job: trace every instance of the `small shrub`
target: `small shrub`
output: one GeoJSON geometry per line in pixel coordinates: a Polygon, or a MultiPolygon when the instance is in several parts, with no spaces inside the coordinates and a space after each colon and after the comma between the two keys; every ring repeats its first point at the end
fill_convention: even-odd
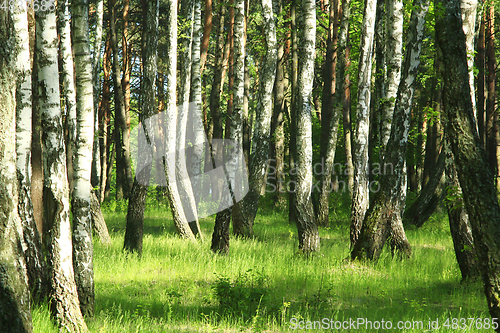
{"type": "Polygon", "coordinates": [[[228,311],[235,314],[242,314],[248,316],[255,314],[257,310],[265,308],[269,298],[266,286],[267,284],[267,279],[262,273],[255,273],[250,269],[243,274],[239,274],[232,282],[230,278],[223,276],[217,276],[215,284],[212,288],[220,307],[223,312],[228,311]]]}

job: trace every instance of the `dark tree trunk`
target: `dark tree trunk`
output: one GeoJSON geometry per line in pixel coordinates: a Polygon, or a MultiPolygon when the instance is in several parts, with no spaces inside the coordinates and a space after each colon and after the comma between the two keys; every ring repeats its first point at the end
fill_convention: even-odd
{"type": "Polygon", "coordinates": [[[203,73],[208,52],[209,40],[212,28],[212,0],[205,0],[204,22],[203,25],[203,36],[201,41],[200,54],[201,52],[200,61],[201,72],[203,73]]]}
{"type": "Polygon", "coordinates": [[[130,151],[130,147],[127,122],[127,112],[122,79],[120,78],[119,57],[116,23],[117,12],[116,5],[116,0],[109,0],[108,5],[108,9],[110,12],[110,26],[111,44],[113,52],[113,59],[112,63],[113,69],[113,76],[115,88],[115,127],[119,130],[115,130],[116,160],[117,180],[116,185],[117,199],[121,199],[122,195],[127,198],[132,185],[133,179],[131,168],[130,151]],[[123,193],[118,192],[123,185],[123,193]]]}
{"type": "Polygon", "coordinates": [[[100,168],[101,166],[100,175],[100,189],[98,195],[99,202],[103,202],[106,196],[105,194],[108,181],[109,181],[107,169],[111,162],[109,160],[111,156],[110,151],[111,140],[110,135],[110,131],[111,109],[110,105],[111,93],[110,85],[111,67],[111,46],[110,35],[107,34],[105,50],[103,60],[103,78],[101,98],[99,110],[99,131],[101,134],[99,140],[101,157],[100,168]]]}
{"type": "Polygon", "coordinates": [[[463,281],[476,279],[481,276],[480,269],[469,219],[466,208],[464,207],[462,191],[455,168],[453,164],[452,155],[448,147],[446,166],[446,181],[448,196],[452,200],[446,200],[447,206],[449,223],[457,261],[461,272],[463,281]]]}
{"type": "MultiPolygon", "coordinates": [[[[141,126],[138,130],[144,130],[146,140],[148,145],[153,144],[149,141],[151,134],[146,130],[150,129],[147,120],[157,113],[156,96],[157,53],[158,47],[158,34],[157,36],[159,11],[159,1],[141,0],[142,7],[144,32],[142,36],[142,53],[143,75],[141,82],[142,103],[141,118],[141,126]]],[[[143,234],[145,203],[152,166],[150,162],[146,165],[142,165],[139,161],[152,161],[149,150],[146,146],[146,143],[139,139],[138,165],[136,167],[136,174],[130,195],[127,213],[127,220],[124,243],[124,249],[131,252],[135,252],[141,255],[142,251],[143,234]],[[138,169],[140,165],[143,169],[138,169]]]]}
{"type": "Polygon", "coordinates": [[[332,175],[337,139],[338,126],[340,115],[340,110],[334,103],[334,98],[336,83],[337,54],[339,22],[339,2],[336,0],[330,0],[328,37],[327,44],[327,52],[323,72],[324,82],[322,95],[320,157],[322,167],[322,171],[319,176],[320,180],[320,192],[316,193],[317,197],[314,207],[315,208],[316,222],[318,226],[329,226],[329,198],[332,191],[332,175]]]}
{"type": "MultiPolygon", "coordinates": [[[[285,205],[284,186],[284,157],[285,152],[284,141],[284,115],[287,111],[286,106],[285,92],[287,83],[285,76],[285,70],[286,60],[284,52],[284,41],[282,37],[278,41],[278,47],[276,77],[273,93],[274,97],[274,102],[273,113],[271,123],[271,156],[267,181],[267,190],[272,192],[274,206],[282,209],[285,205]]],[[[283,1],[279,0],[279,12],[282,12],[283,1]]]]}
{"type": "MultiPolygon", "coordinates": [[[[484,289],[491,317],[500,318],[500,212],[493,175],[487,165],[486,153],[482,148],[475,126],[468,75],[467,56],[460,12],[460,0],[442,0],[437,3],[445,9],[444,15],[436,17],[437,42],[443,53],[444,72],[443,70],[444,84],[443,96],[445,117],[445,130],[449,137],[460,184],[463,192],[465,207],[468,213],[475,244],[478,250],[479,261],[484,284],[484,289]]],[[[500,333],[500,327],[495,330],[500,333]]]]}
{"type": "Polygon", "coordinates": [[[477,79],[477,119],[479,135],[482,144],[484,147],[486,140],[485,125],[485,57],[486,50],[485,35],[485,28],[486,16],[483,14],[481,18],[479,34],[477,43],[476,66],[478,70],[477,79]]]}
{"type": "Polygon", "coordinates": [[[437,163],[433,169],[433,172],[430,176],[429,180],[422,190],[414,203],[405,210],[403,217],[403,224],[406,226],[411,225],[417,228],[421,227],[433,213],[447,193],[443,189],[443,184],[441,182],[445,167],[445,154],[444,150],[440,154],[437,163]]]}

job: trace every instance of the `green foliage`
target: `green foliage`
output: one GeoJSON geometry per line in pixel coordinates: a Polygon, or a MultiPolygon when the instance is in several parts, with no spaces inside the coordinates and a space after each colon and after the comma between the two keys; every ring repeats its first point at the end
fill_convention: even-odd
{"type": "Polygon", "coordinates": [[[240,274],[233,280],[222,275],[218,275],[212,288],[219,303],[220,308],[223,313],[227,311],[236,315],[246,316],[250,315],[254,316],[261,306],[266,307],[268,302],[268,292],[266,286],[267,278],[263,273],[257,272],[249,268],[246,272],[240,274]]]}

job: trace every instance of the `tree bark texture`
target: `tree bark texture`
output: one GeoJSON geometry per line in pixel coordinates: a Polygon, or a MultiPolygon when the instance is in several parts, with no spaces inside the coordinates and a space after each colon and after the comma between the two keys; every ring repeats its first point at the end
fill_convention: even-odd
{"type": "Polygon", "coordinates": [[[406,154],[410,125],[413,97],[417,80],[418,67],[420,63],[420,54],[424,32],[425,17],[429,7],[429,0],[415,0],[413,4],[414,9],[411,16],[401,80],[398,89],[391,130],[391,134],[383,161],[382,166],[390,166],[391,172],[384,171],[380,180],[380,191],[376,193],[365,216],[358,240],[355,244],[351,254],[352,259],[362,259],[377,260],[386,241],[390,238],[391,251],[393,255],[397,253],[401,258],[407,258],[411,256],[411,247],[405,235],[401,216],[405,206],[407,185],[406,168],[406,154]]]}
{"type": "Polygon", "coordinates": [[[463,195],[453,161],[451,150],[447,146],[446,153],[446,169],[447,205],[449,223],[457,261],[460,269],[463,281],[476,279],[481,277],[479,263],[477,259],[477,253],[467,211],[464,205],[463,199],[463,195]]]}
{"type": "Polygon", "coordinates": [[[17,72],[16,111],[16,159],[19,197],[18,204],[18,212],[21,219],[25,246],[23,247],[28,277],[29,289],[34,300],[38,302],[46,297],[47,287],[45,257],[42,251],[41,237],[36,225],[31,197],[31,155],[32,133],[32,73],[30,63],[30,57],[27,9],[25,4],[20,9],[14,12],[13,18],[19,53],[16,60],[17,72]]]}
{"type": "MultiPolygon", "coordinates": [[[[245,9],[243,0],[234,0],[234,46],[233,50],[234,54],[234,73],[233,110],[231,115],[230,144],[238,149],[242,149],[243,129],[243,113],[245,61],[244,27],[245,9]]],[[[229,249],[229,238],[227,234],[228,227],[232,211],[232,206],[217,213],[212,240],[212,251],[223,253],[227,253],[226,248],[229,249]]],[[[224,171],[229,189],[226,193],[230,193],[231,198],[225,198],[225,200],[232,200],[233,204],[235,203],[235,192],[236,188],[233,185],[239,186],[235,180],[242,171],[238,167],[238,163],[229,162],[229,160],[224,159],[225,164],[224,171]]],[[[233,160],[236,156],[226,155],[233,160]]],[[[239,164],[245,167],[244,163],[239,164]]]]}
{"type": "MultiPolygon", "coordinates": [[[[339,10],[338,0],[331,0],[329,7],[329,24],[327,50],[324,71],[324,83],[322,95],[321,130],[320,156],[322,165],[322,171],[319,176],[320,180],[320,192],[316,193],[317,197],[315,204],[315,210],[316,222],[318,226],[329,226],[329,198],[332,191],[332,174],[337,142],[338,125],[341,113],[337,103],[338,99],[335,97],[336,89],[336,79],[343,81],[343,77],[336,76],[338,61],[342,56],[338,51],[339,23],[339,10]]],[[[339,86],[342,92],[343,85],[339,86]]],[[[342,46],[339,47],[342,51],[342,46]]]]}
{"type": "Polygon", "coordinates": [[[319,251],[320,243],[318,228],[315,222],[311,193],[313,184],[312,163],[312,93],[314,77],[314,66],[316,34],[316,14],[315,1],[311,0],[302,0],[302,29],[300,29],[302,33],[299,46],[298,78],[296,126],[296,165],[297,169],[296,176],[296,187],[295,191],[296,201],[296,221],[299,243],[299,249],[306,255],[319,251]]]}
{"type": "Polygon", "coordinates": [[[76,95],[75,86],[75,78],[73,53],[71,41],[70,10],[70,5],[68,0],[64,0],[57,3],[58,33],[60,37],[59,48],[61,63],[61,76],[64,97],[66,106],[65,113],[65,117],[67,132],[66,141],[68,179],[70,188],[70,196],[73,190],[74,172],[73,161],[76,153],[75,148],[77,132],[76,95]]]}
{"type": "MultiPolygon", "coordinates": [[[[0,134],[0,191],[0,272],[0,328],[1,332],[33,332],[26,265],[22,251],[23,251],[23,228],[18,213],[18,180],[16,172],[16,59],[19,55],[16,46],[20,44],[16,39],[17,28],[19,28],[19,17],[13,17],[12,12],[8,10],[0,10],[0,134]]],[[[24,9],[24,19],[26,22],[26,13],[24,9]]]]}
{"type": "Polygon", "coordinates": [[[273,5],[272,0],[262,0],[263,30],[266,34],[266,53],[263,65],[260,71],[259,88],[257,100],[256,119],[253,131],[252,146],[249,169],[249,191],[243,200],[237,203],[233,208],[233,233],[238,236],[247,237],[253,237],[253,226],[258,208],[261,189],[266,180],[266,167],[267,169],[270,150],[271,132],[271,123],[273,111],[272,91],[275,83],[277,62],[277,51],[276,28],[273,12],[273,5]]]}
{"type": "Polygon", "coordinates": [[[82,312],[85,316],[93,316],[94,310],[94,283],[93,260],[92,226],[91,209],[91,195],[92,189],[91,180],[92,158],[92,150],[94,138],[94,115],[92,73],[92,66],[90,50],[88,0],[72,0],[72,19],[74,24],[73,33],[73,40],[75,59],[77,110],[77,136],[75,144],[74,173],[74,189],[71,204],[73,219],[73,263],[80,305],[82,312]]]}
{"type": "Polygon", "coordinates": [[[487,165],[485,152],[481,146],[478,134],[475,128],[474,116],[470,93],[465,36],[462,29],[459,0],[444,0],[437,3],[444,8],[444,15],[436,19],[437,42],[443,52],[444,102],[445,130],[449,137],[460,184],[462,188],[465,206],[468,213],[474,239],[478,252],[485,293],[490,314],[494,319],[500,317],[500,223],[500,212],[493,175],[487,165]]]}
{"type": "MultiPolygon", "coordinates": [[[[158,37],[159,4],[158,0],[152,1],[142,0],[142,7],[144,30],[142,37],[142,56],[143,74],[141,82],[142,108],[140,117],[141,122],[141,126],[139,130],[144,129],[151,126],[146,126],[152,116],[157,113],[156,96],[157,59],[158,37]]],[[[139,142],[139,147],[136,171],[128,206],[127,215],[127,220],[124,244],[124,249],[131,252],[136,252],[141,256],[142,252],[144,219],[145,203],[149,182],[152,166],[152,156],[148,156],[149,151],[141,146],[141,142],[139,142]],[[140,170],[141,161],[151,161],[140,170]]],[[[146,139],[151,139],[145,130],[146,139]]]]}
{"type": "Polygon", "coordinates": [[[406,226],[411,225],[417,228],[422,226],[434,212],[446,194],[443,188],[442,180],[445,167],[445,154],[444,150],[440,154],[437,164],[433,167],[433,172],[429,178],[429,180],[422,189],[415,202],[405,210],[403,217],[403,224],[406,226]]]}
{"type": "Polygon", "coordinates": [[[73,258],[70,220],[69,185],[67,180],[66,157],[63,135],[63,128],[59,86],[57,59],[57,45],[56,16],[54,11],[39,11],[35,13],[36,19],[36,51],[38,58],[38,99],[41,112],[43,132],[42,130],[44,174],[44,216],[45,238],[49,279],[51,287],[50,294],[50,302],[52,314],[56,319],[61,330],[66,330],[70,332],[88,332],[80,307],[73,268],[73,258]]]}
{"type": "Polygon", "coordinates": [[[359,63],[358,72],[358,101],[356,111],[356,122],[354,134],[353,147],[354,182],[352,199],[350,232],[351,248],[355,244],[358,238],[366,211],[369,205],[368,172],[369,116],[371,92],[370,92],[372,68],[372,56],[375,24],[376,6],[376,0],[366,0],[361,34],[359,63]]]}

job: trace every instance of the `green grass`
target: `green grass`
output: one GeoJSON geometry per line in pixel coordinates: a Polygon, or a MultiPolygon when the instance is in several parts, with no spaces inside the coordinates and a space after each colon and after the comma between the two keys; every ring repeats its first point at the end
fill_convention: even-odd
{"type": "MultiPolygon", "coordinates": [[[[459,271],[454,254],[446,216],[442,213],[435,214],[420,230],[407,230],[407,236],[413,248],[413,258],[405,261],[392,260],[387,250],[376,264],[351,263],[345,260],[349,256],[348,219],[345,198],[332,199],[331,228],[320,230],[321,251],[308,260],[297,254],[296,227],[288,223],[287,213],[271,210],[266,202],[255,223],[256,240],[231,240],[229,256],[220,256],[210,253],[210,241],[214,218],[202,219],[201,225],[205,238],[204,244],[194,244],[176,237],[170,212],[160,204],[146,211],[143,256],[140,258],[122,252],[126,213],[108,208],[105,215],[113,244],[105,246],[95,241],[96,317],[87,320],[91,332],[293,332],[291,320],[317,321],[326,318],[343,321],[348,319],[366,318],[371,321],[391,320],[395,328],[398,321],[422,321],[427,329],[428,322],[438,320],[440,325],[453,318],[488,318],[488,313],[481,283],[461,284],[459,271]]],[[[47,310],[46,306],[32,310],[36,332],[57,332],[52,328],[47,310]]],[[[435,332],[449,332],[458,330],[442,327],[435,332]]],[[[422,332],[421,329],[409,329],[404,332],[422,332]]],[[[375,332],[363,327],[355,331],[375,332]]],[[[469,331],[489,331],[472,327],[469,331]]]]}

